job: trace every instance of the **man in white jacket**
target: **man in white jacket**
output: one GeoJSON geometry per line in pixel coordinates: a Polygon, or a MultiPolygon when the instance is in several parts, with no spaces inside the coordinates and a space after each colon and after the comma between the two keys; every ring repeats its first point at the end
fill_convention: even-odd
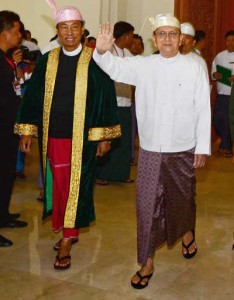
{"type": "Polygon", "coordinates": [[[181,24],[181,32],[182,38],[180,48],[180,53],[189,57],[196,60],[201,65],[205,72],[207,76],[208,81],[209,79],[207,65],[204,59],[193,50],[196,42],[195,39],[195,30],[192,24],[188,22],[186,22],[181,24]]]}
{"type": "Polygon", "coordinates": [[[137,189],[137,227],[138,261],[142,268],[131,278],[131,283],[134,288],[141,289],[146,287],[154,271],[153,259],[156,249],[166,242],[170,247],[180,238],[182,238],[182,253],[185,258],[192,258],[197,252],[194,232],[196,215],[195,192],[195,169],[205,166],[206,158],[210,153],[210,111],[209,84],[205,73],[200,64],[178,52],[181,39],[180,32],[180,23],[174,16],[167,14],[158,16],[150,19],[152,25],[155,42],[161,54],[144,57],[130,57],[122,58],[113,56],[110,51],[113,44],[112,27],[107,24],[102,25],[97,40],[96,49],[93,56],[98,65],[114,80],[136,86],[136,111],[138,123],[140,144],[137,189]]]}

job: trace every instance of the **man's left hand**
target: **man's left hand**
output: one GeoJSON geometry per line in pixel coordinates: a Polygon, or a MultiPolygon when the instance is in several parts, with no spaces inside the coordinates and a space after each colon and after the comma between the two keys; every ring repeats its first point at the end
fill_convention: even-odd
{"type": "Polygon", "coordinates": [[[194,160],[193,167],[195,168],[199,168],[204,167],[206,162],[207,156],[208,155],[200,154],[195,154],[194,156],[194,160]]]}
{"type": "Polygon", "coordinates": [[[20,49],[16,49],[12,54],[12,57],[15,63],[17,64],[21,62],[22,60],[22,51],[20,49]]]}
{"type": "Polygon", "coordinates": [[[234,82],[234,75],[229,78],[227,79],[231,82],[234,82]]]}
{"type": "Polygon", "coordinates": [[[111,143],[108,141],[101,141],[103,142],[99,142],[98,145],[97,149],[96,156],[102,157],[103,156],[109,151],[110,151],[111,147],[111,143]]]}

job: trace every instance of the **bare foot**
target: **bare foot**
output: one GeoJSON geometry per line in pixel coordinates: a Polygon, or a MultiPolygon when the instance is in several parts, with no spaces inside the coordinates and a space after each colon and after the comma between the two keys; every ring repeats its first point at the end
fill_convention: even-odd
{"type": "Polygon", "coordinates": [[[70,267],[71,261],[70,252],[72,243],[72,239],[68,238],[63,238],[61,241],[59,250],[58,251],[58,255],[57,255],[55,260],[54,267],[56,269],[67,269],[70,267]]]}
{"type": "Polygon", "coordinates": [[[182,238],[182,251],[183,255],[187,255],[188,254],[192,255],[193,254],[195,255],[197,251],[197,246],[194,239],[194,235],[192,231],[188,231],[182,238]]]}
{"type": "MultiPolygon", "coordinates": [[[[61,239],[57,242],[56,242],[53,248],[56,252],[57,251],[60,249],[61,243],[63,239],[61,239]]],[[[72,245],[78,242],[79,241],[78,237],[73,237],[75,238],[71,238],[71,243],[72,245]]]]}
{"type": "Polygon", "coordinates": [[[96,184],[101,185],[107,185],[108,183],[108,181],[104,179],[97,178],[96,180],[96,184]]]}
{"type": "Polygon", "coordinates": [[[125,183],[133,183],[134,181],[134,180],[130,178],[126,180],[125,183]]]}

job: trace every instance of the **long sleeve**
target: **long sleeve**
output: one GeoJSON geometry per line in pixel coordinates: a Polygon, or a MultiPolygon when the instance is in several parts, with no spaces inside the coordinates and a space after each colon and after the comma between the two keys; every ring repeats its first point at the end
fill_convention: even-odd
{"type": "Polygon", "coordinates": [[[98,141],[111,139],[121,137],[121,131],[117,111],[117,103],[115,91],[114,84],[110,77],[101,70],[92,59],[89,68],[89,74],[87,98],[86,117],[86,125],[89,129],[89,140],[94,141],[98,141]]]}
{"type": "Polygon", "coordinates": [[[24,96],[21,103],[17,116],[15,127],[15,133],[20,134],[38,136],[38,128],[42,127],[43,104],[44,98],[45,75],[46,69],[47,55],[41,59],[33,73],[24,96]]]}
{"type": "Polygon", "coordinates": [[[210,141],[211,131],[211,119],[210,98],[210,94],[209,85],[207,81],[206,74],[201,67],[197,79],[195,91],[195,97],[196,123],[196,140],[197,140],[196,144],[195,153],[198,154],[211,154],[211,145],[210,141]]]}
{"type": "Polygon", "coordinates": [[[98,54],[97,50],[95,50],[93,54],[93,58],[97,64],[101,67],[101,69],[109,75],[111,79],[116,80],[114,81],[120,82],[131,85],[136,85],[137,75],[137,57],[128,57],[122,58],[113,56],[108,50],[105,54],[101,55],[98,54]]]}

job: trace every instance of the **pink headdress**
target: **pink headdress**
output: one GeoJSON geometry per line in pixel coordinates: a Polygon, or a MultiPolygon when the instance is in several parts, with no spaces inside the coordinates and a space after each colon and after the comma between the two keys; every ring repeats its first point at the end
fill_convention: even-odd
{"type": "Polygon", "coordinates": [[[76,7],[69,6],[65,6],[58,10],[57,6],[54,0],[46,0],[47,3],[50,7],[52,9],[56,24],[56,25],[61,22],[66,21],[75,20],[84,21],[80,12],[76,7]]]}

